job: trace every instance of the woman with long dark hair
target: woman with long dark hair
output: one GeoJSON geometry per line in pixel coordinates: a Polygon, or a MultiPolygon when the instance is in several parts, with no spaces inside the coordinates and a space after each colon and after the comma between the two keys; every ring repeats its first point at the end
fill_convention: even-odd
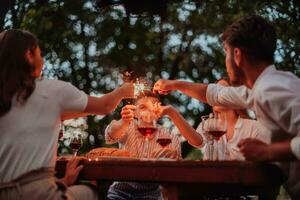
{"type": "MultiPolygon", "coordinates": [[[[37,39],[34,35],[27,31],[21,30],[7,30],[0,33],[0,161],[0,199],[92,199],[96,198],[95,194],[92,190],[85,186],[77,186],[65,187],[74,183],[76,178],[69,176],[58,183],[54,176],[54,168],[56,160],[57,144],[60,122],[63,119],[83,116],[89,114],[96,114],[103,115],[112,112],[122,99],[133,97],[133,84],[126,84],[101,97],[92,97],[87,95],[70,84],[62,81],[42,79],[40,76],[43,65],[43,60],[37,39]]],[[[79,163],[75,160],[71,166],[76,176],[82,167],[76,165],[79,163]]]]}

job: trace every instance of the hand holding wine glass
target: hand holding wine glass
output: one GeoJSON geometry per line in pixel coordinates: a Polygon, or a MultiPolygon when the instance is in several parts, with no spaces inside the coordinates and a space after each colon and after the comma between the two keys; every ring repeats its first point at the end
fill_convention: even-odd
{"type": "Polygon", "coordinates": [[[134,119],[136,106],[132,105],[126,105],[122,108],[121,115],[122,121],[126,123],[129,123],[134,119]]]}

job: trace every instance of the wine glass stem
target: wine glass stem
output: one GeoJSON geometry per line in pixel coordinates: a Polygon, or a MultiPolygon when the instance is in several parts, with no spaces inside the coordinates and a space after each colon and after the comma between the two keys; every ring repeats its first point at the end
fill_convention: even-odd
{"type": "Polygon", "coordinates": [[[210,141],[209,148],[209,160],[213,160],[214,146],[214,141],[212,141],[214,140],[210,141]]]}
{"type": "Polygon", "coordinates": [[[148,154],[149,148],[148,150],[149,146],[149,140],[147,136],[146,135],[145,142],[145,143],[143,151],[143,156],[144,158],[148,158],[148,154]]]}
{"type": "Polygon", "coordinates": [[[218,141],[216,141],[216,158],[217,162],[219,159],[219,155],[217,154],[219,154],[218,147],[218,141]]]}
{"type": "Polygon", "coordinates": [[[75,150],[74,151],[74,155],[72,156],[76,157],[77,156],[77,152],[79,151],[75,150]]]}

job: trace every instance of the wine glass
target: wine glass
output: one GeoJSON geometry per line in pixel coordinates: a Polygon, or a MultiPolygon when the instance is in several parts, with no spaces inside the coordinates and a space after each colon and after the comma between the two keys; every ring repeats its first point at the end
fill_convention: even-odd
{"type": "MultiPolygon", "coordinates": [[[[218,144],[218,142],[222,136],[226,133],[227,129],[227,123],[225,115],[221,115],[220,113],[213,113],[215,114],[210,114],[210,116],[203,121],[203,130],[209,135],[216,141],[216,147],[218,144]]],[[[209,159],[212,160],[213,158],[213,157],[212,153],[214,152],[213,147],[213,140],[210,144],[209,142],[209,159]]],[[[216,160],[218,160],[218,149],[217,147],[216,156],[216,160]]]]}
{"type": "Polygon", "coordinates": [[[148,155],[146,151],[150,152],[149,151],[149,139],[157,129],[157,124],[156,120],[145,121],[142,117],[139,117],[137,120],[137,128],[140,133],[144,136],[145,140],[145,144],[143,151],[143,157],[147,158],[148,156],[148,155]]]}
{"type": "Polygon", "coordinates": [[[73,155],[73,156],[77,156],[78,151],[80,148],[82,144],[83,140],[84,139],[80,136],[82,135],[77,135],[79,136],[73,137],[70,139],[70,148],[72,149],[73,155]]]}
{"type": "Polygon", "coordinates": [[[157,143],[163,148],[164,148],[169,145],[172,141],[172,139],[170,133],[167,133],[163,131],[160,131],[158,136],[156,140],[157,143]]]}
{"type": "Polygon", "coordinates": [[[207,130],[206,132],[206,127],[204,127],[206,123],[206,120],[210,118],[211,117],[213,116],[211,115],[203,115],[205,116],[201,116],[201,121],[202,129],[204,132],[204,136],[206,137],[208,146],[207,149],[208,147],[208,160],[213,160],[213,153],[214,147],[213,149],[214,140],[212,135],[208,134],[207,130]]]}

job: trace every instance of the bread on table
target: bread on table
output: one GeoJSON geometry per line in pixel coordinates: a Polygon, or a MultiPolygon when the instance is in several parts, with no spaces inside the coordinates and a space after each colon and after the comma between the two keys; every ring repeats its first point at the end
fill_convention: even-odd
{"type": "Polygon", "coordinates": [[[102,148],[97,148],[93,149],[89,152],[86,155],[87,158],[94,159],[101,157],[113,156],[116,157],[131,157],[130,153],[126,150],[123,150],[115,148],[111,148],[101,147],[102,148]]]}

